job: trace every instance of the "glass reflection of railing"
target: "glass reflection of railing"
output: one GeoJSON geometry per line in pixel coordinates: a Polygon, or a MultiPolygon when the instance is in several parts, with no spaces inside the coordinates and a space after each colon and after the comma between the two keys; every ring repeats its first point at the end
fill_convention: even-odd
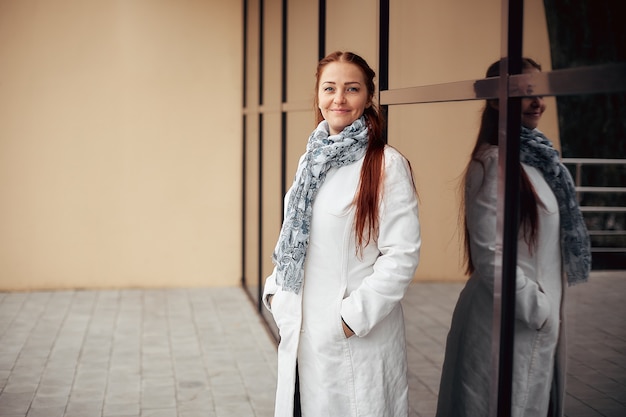
{"type": "Polygon", "coordinates": [[[626,159],[563,158],[562,162],[571,169],[573,167],[573,171],[578,199],[589,230],[594,257],[603,258],[609,258],[609,264],[622,264],[626,259],[626,159]]]}

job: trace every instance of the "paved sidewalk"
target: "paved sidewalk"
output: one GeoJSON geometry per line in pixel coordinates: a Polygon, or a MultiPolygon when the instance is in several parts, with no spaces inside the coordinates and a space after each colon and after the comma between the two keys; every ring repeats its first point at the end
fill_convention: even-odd
{"type": "MultiPolygon", "coordinates": [[[[272,417],[276,374],[276,349],[273,341],[242,288],[33,292],[27,293],[0,293],[0,417],[272,417]]],[[[626,416],[626,307],[626,271],[617,273],[594,273],[590,283],[572,288],[569,293],[570,343],[570,372],[567,405],[567,417],[626,416]]],[[[411,285],[404,303],[407,326],[412,416],[433,417],[446,336],[452,311],[462,284],[420,283],[411,285]]]]}
{"type": "Polygon", "coordinates": [[[272,415],[276,364],[274,344],[241,288],[197,289],[0,293],[0,417],[239,417],[272,415]]]}
{"type": "MultiPolygon", "coordinates": [[[[568,356],[569,364],[567,386],[566,417],[626,417],[626,271],[607,272],[593,272],[589,282],[569,288],[567,296],[568,356]]],[[[463,286],[459,284],[413,284],[403,302],[407,324],[411,417],[432,417],[435,413],[441,366],[443,362],[445,343],[452,313],[459,293],[463,286]]]]}

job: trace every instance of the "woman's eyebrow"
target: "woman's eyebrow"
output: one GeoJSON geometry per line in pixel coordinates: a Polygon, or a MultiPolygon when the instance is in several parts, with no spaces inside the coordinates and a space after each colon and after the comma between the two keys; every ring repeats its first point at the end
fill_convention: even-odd
{"type": "MultiPolygon", "coordinates": [[[[361,83],[358,81],[347,81],[349,82],[345,82],[344,85],[356,84],[360,85],[361,83]]],[[[338,84],[334,81],[324,81],[320,84],[338,84]]]]}

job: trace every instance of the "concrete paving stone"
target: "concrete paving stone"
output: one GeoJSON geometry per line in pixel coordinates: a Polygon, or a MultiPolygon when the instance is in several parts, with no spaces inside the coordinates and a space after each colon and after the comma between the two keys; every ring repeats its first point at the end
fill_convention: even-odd
{"type": "Polygon", "coordinates": [[[611,387],[611,391],[606,393],[608,396],[614,400],[622,404],[626,405],[626,387],[623,385],[616,385],[618,386],[611,387]]]}
{"type": "Polygon", "coordinates": [[[176,373],[184,374],[193,373],[198,370],[199,365],[203,364],[203,356],[199,353],[194,351],[186,355],[180,353],[176,356],[172,357],[172,366],[176,373]]]}
{"type": "Polygon", "coordinates": [[[180,410],[179,408],[178,413],[178,417],[216,417],[215,411],[211,409],[209,410],[180,410]]]}
{"type": "Polygon", "coordinates": [[[114,368],[112,367],[107,380],[107,391],[122,391],[130,389],[134,389],[139,390],[141,387],[141,375],[134,367],[129,369],[124,367],[114,368]]]}
{"type": "Polygon", "coordinates": [[[142,417],[177,417],[177,412],[176,408],[160,408],[158,409],[142,409],[141,416],[142,417]]]}
{"type": "Polygon", "coordinates": [[[139,392],[141,388],[141,376],[137,373],[120,374],[117,370],[115,374],[111,374],[108,380],[106,389],[108,393],[123,393],[131,391],[139,392]]]}
{"type": "Polygon", "coordinates": [[[240,379],[236,381],[225,380],[218,382],[211,380],[210,390],[216,397],[232,395],[238,395],[246,392],[245,387],[242,380],[240,379]]]}
{"type": "Polygon", "coordinates": [[[164,395],[174,395],[175,391],[175,386],[176,382],[173,378],[171,379],[160,378],[158,379],[148,378],[142,380],[142,385],[141,389],[142,395],[145,394],[158,393],[164,395]]]}
{"type": "Polygon", "coordinates": [[[138,402],[122,403],[110,403],[105,401],[103,409],[103,417],[125,415],[139,416],[141,410],[138,402]]]}
{"type": "Polygon", "coordinates": [[[177,373],[177,377],[175,382],[177,390],[189,390],[208,389],[209,383],[205,370],[195,370],[184,373],[177,373]]]}
{"type": "Polygon", "coordinates": [[[141,371],[141,361],[139,358],[131,357],[126,357],[124,358],[112,358],[109,364],[109,369],[112,374],[118,373],[122,373],[128,375],[139,375],[141,371]]]}
{"type": "Polygon", "coordinates": [[[155,366],[143,366],[140,372],[142,376],[150,379],[157,378],[174,378],[174,373],[172,368],[168,369],[158,368],[155,366]]]}
{"type": "Polygon", "coordinates": [[[73,384],[76,368],[64,367],[55,367],[54,364],[48,364],[44,370],[40,380],[41,385],[67,386],[71,386],[73,384]]]}
{"type": "Polygon", "coordinates": [[[602,398],[606,397],[606,394],[598,390],[592,385],[589,384],[587,380],[581,380],[575,376],[569,376],[566,382],[566,386],[567,392],[577,399],[585,399],[602,398]]]}
{"type": "Polygon", "coordinates": [[[74,390],[104,392],[107,384],[106,375],[92,375],[78,374],[74,379],[74,390]]]}
{"type": "Polygon", "coordinates": [[[246,393],[247,395],[247,400],[253,405],[254,409],[261,408],[272,407],[274,406],[275,394],[276,390],[274,385],[269,388],[265,387],[261,388],[253,389],[248,388],[246,393]]]}
{"type": "Polygon", "coordinates": [[[104,401],[105,404],[119,404],[136,403],[140,403],[141,399],[141,392],[139,388],[135,388],[132,386],[127,386],[124,390],[116,391],[108,390],[105,396],[104,401]]]}
{"type": "Polygon", "coordinates": [[[249,404],[245,403],[238,404],[234,404],[230,404],[222,405],[216,405],[215,412],[216,410],[216,417],[256,417],[254,411],[249,404]]]}
{"type": "Polygon", "coordinates": [[[4,386],[0,395],[7,394],[29,394],[31,397],[34,396],[38,386],[37,382],[32,383],[28,383],[14,382],[12,380],[4,386]]]}
{"type": "Polygon", "coordinates": [[[0,386],[5,386],[7,383],[11,372],[10,368],[8,369],[1,369],[0,367],[0,386]]]}
{"type": "Polygon", "coordinates": [[[200,387],[202,388],[192,389],[178,390],[176,393],[176,400],[178,404],[190,404],[196,402],[198,398],[209,399],[211,404],[213,402],[210,389],[207,387],[200,387]]]}
{"type": "MultiPolygon", "coordinates": [[[[138,415],[136,414],[133,414],[129,415],[105,415],[102,417],[138,417],[138,415]]],[[[63,417],[68,417],[66,416],[65,416],[63,417]]]]}
{"type": "Polygon", "coordinates": [[[566,417],[594,417],[599,416],[597,412],[583,402],[568,394],[565,399],[565,413],[566,417]]]}
{"type": "Polygon", "coordinates": [[[79,386],[78,387],[75,385],[71,392],[70,397],[70,404],[74,402],[81,404],[93,404],[97,403],[102,404],[105,394],[104,390],[94,389],[85,389],[79,386]]]}
{"type": "Polygon", "coordinates": [[[43,379],[43,377],[37,388],[37,395],[63,396],[69,396],[72,386],[71,381],[68,382],[57,378],[47,377],[49,378],[43,379]]]}
{"type": "Polygon", "coordinates": [[[141,402],[140,402],[142,410],[149,409],[160,409],[167,408],[167,409],[176,407],[176,400],[175,395],[165,392],[152,391],[154,392],[143,392],[141,396],[141,402]]]}
{"type": "Polygon", "coordinates": [[[18,357],[20,351],[21,345],[12,347],[9,347],[4,340],[0,337],[0,354],[0,369],[4,370],[8,370],[13,368],[18,357]]]}
{"type": "Polygon", "coordinates": [[[241,385],[243,381],[242,380],[241,375],[238,369],[235,367],[232,369],[222,369],[221,371],[213,372],[209,372],[210,382],[211,386],[232,385],[241,385]]]}
{"type": "Polygon", "coordinates": [[[21,413],[26,414],[30,406],[33,397],[33,393],[12,393],[3,391],[0,395],[0,409],[2,413],[13,414],[19,414],[21,413]]]}
{"type": "Polygon", "coordinates": [[[37,408],[35,406],[31,407],[26,416],[27,417],[64,417],[65,411],[65,406],[51,407],[47,407],[37,408]]]}
{"type": "Polygon", "coordinates": [[[233,392],[232,393],[224,392],[214,393],[214,405],[217,411],[220,407],[237,406],[242,406],[251,407],[252,405],[249,398],[247,393],[242,390],[241,391],[233,392]]]}
{"type": "Polygon", "coordinates": [[[195,411],[200,410],[213,410],[215,404],[212,393],[209,390],[199,392],[192,397],[186,398],[177,398],[177,406],[179,410],[191,410],[195,411]]]}
{"type": "Polygon", "coordinates": [[[586,405],[597,411],[602,413],[603,416],[608,417],[624,417],[624,413],[626,405],[618,402],[610,398],[596,398],[585,401],[586,405]]]}
{"type": "MultiPolygon", "coordinates": [[[[56,336],[55,345],[52,347],[51,354],[63,354],[72,355],[76,354],[77,357],[80,352],[84,339],[84,333],[78,329],[69,327],[63,327],[56,336]]],[[[72,324],[67,322],[63,326],[72,326],[72,324]]]]}
{"type": "Polygon", "coordinates": [[[44,395],[37,392],[32,400],[31,407],[40,408],[51,408],[60,407],[65,408],[69,400],[69,396],[65,395],[44,395]]]}
{"type": "Polygon", "coordinates": [[[107,369],[109,365],[109,358],[108,351],[99,352],[87,351],[82,353],[79,359],[81,367],[89,369],[107,369]]]}

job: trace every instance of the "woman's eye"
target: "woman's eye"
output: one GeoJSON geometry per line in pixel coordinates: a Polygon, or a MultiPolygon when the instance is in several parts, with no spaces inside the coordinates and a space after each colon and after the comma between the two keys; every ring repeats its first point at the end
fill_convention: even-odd
{"type": "Polygon", "coordinates": [[[332,92],[334,90],[333,87],[325,87],[323,90],[323,91],[328,92],[332,92]]]}
{"type": "Polygon", "coordinates": [[[350,92],[357,92],[360,90],[356,87],[349,87],[348,90],[350,92]]]}

